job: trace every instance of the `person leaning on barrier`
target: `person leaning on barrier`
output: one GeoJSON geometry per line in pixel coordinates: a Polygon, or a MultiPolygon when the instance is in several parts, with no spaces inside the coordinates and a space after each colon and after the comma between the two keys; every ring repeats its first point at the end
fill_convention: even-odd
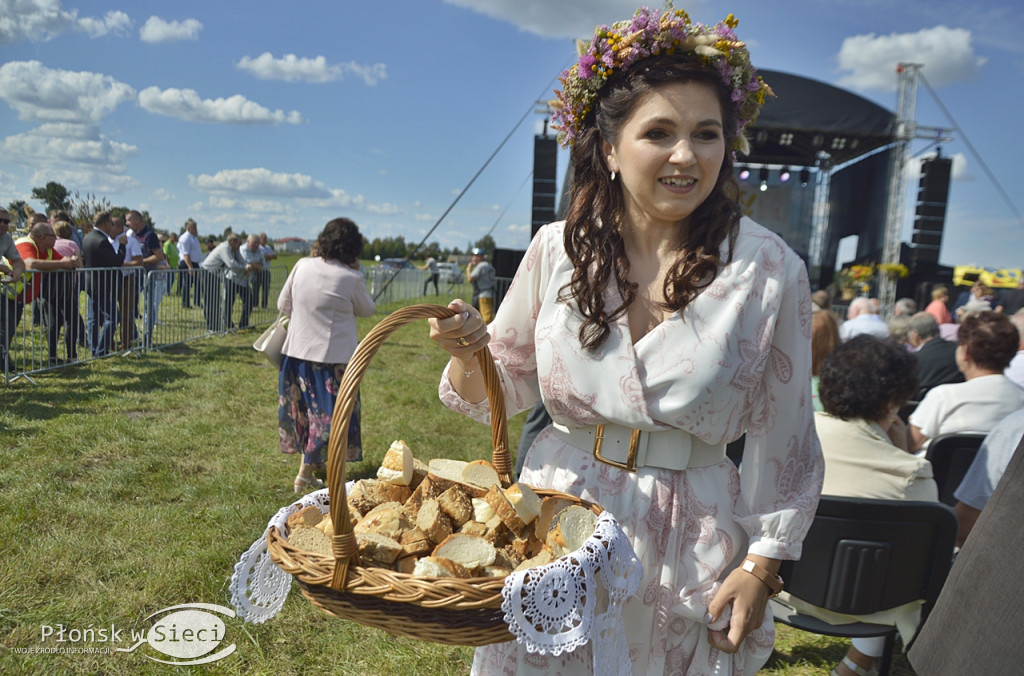
{"type": "Polygon", "coordinates": [[[25,265],[11,235],[9,233],[10,215],[7,210],[0,208],[0,370],[6,370],[8,350],[14,335],[16,324],[17,297],[21,278],[25,270],[25,265]]]}
{"type": "MultiPolygon", "coordinates": [[[[80,312],[80,294],[82,286],[83,272],[70,274],[66,291],[63,295],[63,308],[62,313],[65,324],[65,340],[70,336],[73,343],[66,343],[68,360],[77,361],[77,347],[86,345],[86,335],[85,324],[80,312]]],[[[82,258],[81,247],[72,237],[74,230],[73,226],[67,221],[57,221],[52,223],[57,237],[52,248],[65,258],[82,258]]]]}
{"type": "Polygon", "coordinates": [[[241,322],[240,328],[248,328],[247,320],[252,308],[256,306],[263,281],[263,276],[266,266],[266,262],[260,244],[260,235],[250,234],[247,239],[246,246],[241,248],[242,259],[246,264],[246,272],[247,282],[244,286],[236,284],[235,292],[242,295],[243,307],[248,303],[249,313],[243,309],[243,314],[246,319],[241,322]]]}
{"type": "MultiPolygon", "coordinates": [[[[26,270],[38,273],[33,275],[24,291],[23,303],[41,303],[47,331],[50,366],[59,363],[57,352],[61,327],[72,318],[64,316],[67,298],[73,291],[70,282],[74,279],[69,271],[79,269],[82,264],[80,258],[76,256],[65,258],[53,248],[57,237],[53,227],[48,223],[43,222],[32,227],[28,236],[18,240],[17,247],[25,263],[26,270]]],[[[74,330],[67,330],[65,336],[69,358],[78,359],[74,341],[74,330]]]]}
{"type": "Polygon", "coordinates": [[[204,307],[208,331],[217,331],[235,328],[232,321],[232,312],[235,295],[243,295],[243,308],[240,324],[244,327],[248,326],[251,303],[247,302],[249,296],[246,276],[253,268],[243,260],[240,251],[242,241],[240,236],[232,233],[228,237],[226,241],[219,244],[205,257],[201,266],[203,274],[203,285],[205,290],[204,307]],[[227,285],[225,297],[226,303],[223,314],[221,314],[221,298],[222,279],[227,285]],[[220,273],[225,273],[223,279],[220,273]]]}

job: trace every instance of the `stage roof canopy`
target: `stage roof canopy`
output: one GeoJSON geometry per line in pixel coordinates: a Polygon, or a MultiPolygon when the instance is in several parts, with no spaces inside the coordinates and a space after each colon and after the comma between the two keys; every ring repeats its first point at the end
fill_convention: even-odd
{"type": "Polygon", "coordinates": [[[760,70],[760,74],[777,95],[768,98],[755,125],[747,129],[752,151],[750,156],[738,155],[737,164],[770,164],[812,167],[818,165],[818,151],[830,153],[832,165],[843,164],[893,142],[896,115],[888,110],[856,94],[822,82],[778,71],[760,70]]]}

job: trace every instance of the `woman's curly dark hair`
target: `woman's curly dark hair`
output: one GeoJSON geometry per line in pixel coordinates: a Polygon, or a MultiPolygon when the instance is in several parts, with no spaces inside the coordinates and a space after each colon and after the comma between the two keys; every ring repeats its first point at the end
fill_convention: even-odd
{"type": "Polygon", "coordinates": [[[825,359],[821,370],[819,386],[819,398],[826,413],[844,420],[859,419],[880,422],[887,414],[892,406],[902,406],[917,390],[916,357],[897,343],[865,334],[860,334],[841,344],[825,359]]]}
{"type": "Polygon", "coordinates": [[[363,248],[363,239],[357,225],[351,220],[347,218],[336,218],[327,223],[317,239],[317,251],[319,256],[325,260],[337,260],[344,264],[352,264],[358,260],[363,248]]]}
{"type": "MultiPolygon", "coordinates": [[[[689,57],[660,55],[650,58],[609,79],[598,101],[593,122],[584,126],[575,141],[571,156],[572,185],[564,235],[564,247],[574,266],[573,278],[561,289],[560,300],[573,299],[584,317],[579,333],[583,346],[594,351],[610,336],[609,324],[624,314],[637,295],[637,285],[628,281],[630,266],[619,230],[625,203],[620,188],[611,181],[602,150],[603,141],[615,143],[622,128],[643,98],[662,85],[685,82],[705,83],[714,89],[721,105],[726,148],[731,147],[735,134],[737,113],[729,89],[722,83],[718,72],[689,57]],[[603,291],[613,278],[623,299],[621,307],[606,309],[603,291]]],[[[716,184],[708,197],[690,216],[675,264],[668,272],[664,284],[665,310],[681,311],[705,288],[713,282],[723,262],[720,257],[722,243],[729,237],[729,251],[733,248],[741,212],[738,202],[739,190],[733,174],[732,153],[726,150],[716,184]]]]}
{"type": "Polygon", "coordinates": [[[957,335],[957,345],[966,345],[968,358],[977,366],[986,370],[1000,372],[1004,371],[1019,349],[1020,337],[1016,327],[1007,316],[1000,312],[990,311],[981,311],[967,315],[961,320],[957,335]]]}

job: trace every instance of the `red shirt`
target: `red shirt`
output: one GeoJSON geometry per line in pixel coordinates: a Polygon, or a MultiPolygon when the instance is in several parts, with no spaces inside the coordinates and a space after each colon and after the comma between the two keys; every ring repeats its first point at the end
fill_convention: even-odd
{"type": "MultiPolygon", "coordinates": [[[[40,255],[36,243],[29,237],[24,237],[16,241],[16,246],[23,260],[27,262],[29,258],[43,260],[60,260],[64,257],[52,248],[48,251],[46,256],[40,255]]],[[[26,272],[26,274],[31,275],[31,284],[26,286],[22,302],[29,303],[39,296],[42,280],[42,275],[51,273],[43,273],[36,271],[34,272],[26,272]]]]}

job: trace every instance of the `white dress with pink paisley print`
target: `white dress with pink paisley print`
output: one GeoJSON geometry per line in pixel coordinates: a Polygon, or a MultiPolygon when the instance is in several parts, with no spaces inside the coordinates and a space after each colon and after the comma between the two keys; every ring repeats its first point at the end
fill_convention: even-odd
{"type": "MultiPolygon", "coordinates": [[[[722,445],[747,433],[741,473],[728,458],[713,466],[674,471],[649,466],[632,474],[595,460],[591,448],[575,448],[549,428],[540,433],[528,454],[521,479],[528,484],[561,490],[601,504],[615,516],[645,567],[639,593],[625,604],[623,616],[633,674],[754,674],[769,658],[775,638],[770,608],[761,627],[750,634],[737,654],[723,654],[709,644],[705,614],[721,580],[749,553],[780,559],[798,558],[820,494],[824,466],[814,426],[810,381],[811,304],[805,266],[778,236],[743,217],[731,261],[683,313],[676,313],[633,345],[625,315],[612,324],[609,339],[594,354],[582,349],[577,335],[581,319],[574,306],[556,299],[573,272],[562,243],[564,223],[549,224],[535,236],[489,331],[510,417],[542,401],[555,422],[572,427],[608,422],[644,430],[683,429],[709,444],[722,445]]],[[[473,674],[590,674],[593,670],[589,646],[558,656],[531,654],[513,641],[476,650],[473,674]]],[[[439,389],[445,405],[488,423],[487,404],[468,404],[452,388],[446,371],[439,389]]],[[[617,289],[609,289],[605,306],[613,308],[621,301],[617,289]]]]}

